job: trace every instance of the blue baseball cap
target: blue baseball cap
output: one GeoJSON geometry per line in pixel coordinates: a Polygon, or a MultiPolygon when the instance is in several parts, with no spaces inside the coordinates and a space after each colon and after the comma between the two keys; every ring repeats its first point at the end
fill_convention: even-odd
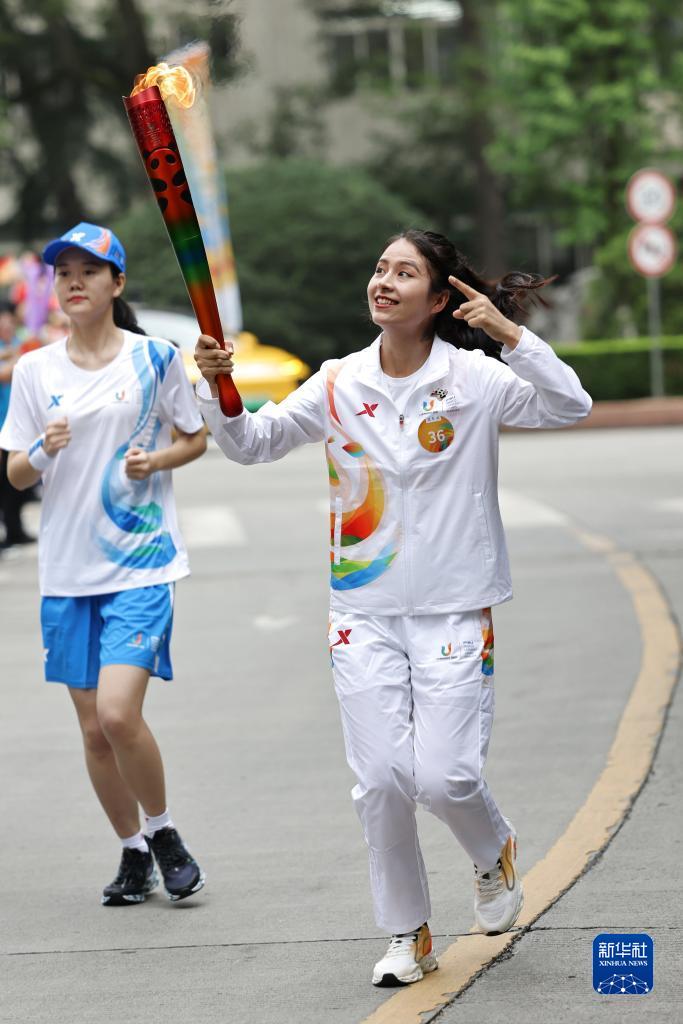
{"type": "Polygon", "coordinates": [[[126,270],[126,257],[124,248],[115,234],[109,229],[86,222],[81,222],[57,239],[50,242],[43,251],[43,259],[46,264],[53,265],[60,253],[69,248],[75,247],[91,254],[102,260],[110,262],[123,274],[126,270]]]}

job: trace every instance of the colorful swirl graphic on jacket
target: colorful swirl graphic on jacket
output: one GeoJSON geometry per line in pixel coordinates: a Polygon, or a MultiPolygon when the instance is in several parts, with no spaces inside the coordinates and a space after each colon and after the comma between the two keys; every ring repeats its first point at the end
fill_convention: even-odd
{"type": "Polygon", "coordinates": [[[116,544],[98,534],[98,544],[108,559],[118,565],[131,568],[150,569],[165,566],[173,560],[177,551],[170,534],[165,528],[159,474],[154,473],[146,480],[135,481],[125,476],[124,454],[132,445],[153,451],[162,424],[158,414],[154,410],[159,388],[176,351],[169,345],[145,339],[136,343],[131,355],[142,393],[141,406],[137,421],[129,439],[119,447],[105,469],[101,486],[101,498],[106,515],[121,534],[120,543],[116,544]]]}
{"type": "Polygon", "coordinates": [[[342,428],[334,397],[334,386],[341,363],[328,373],[327,384],[328,405],[331,423],[339,428],[337,432],[327,438],[326,449],[331,497],[331,587],[336,590],[346,590],[358,588],[374,581],[389,568],[397,554],[399,539],[399,529],[369,558],[363,557],[378,546],[377,536],[386,508],[386,490],[382,474],[359,443],[351,439],[342,428]],[[358,548],[356,558],[344,557],[340,552],[358,548]],[[341,498],[341,523],[337,513],[338,498],[341,498]]]}

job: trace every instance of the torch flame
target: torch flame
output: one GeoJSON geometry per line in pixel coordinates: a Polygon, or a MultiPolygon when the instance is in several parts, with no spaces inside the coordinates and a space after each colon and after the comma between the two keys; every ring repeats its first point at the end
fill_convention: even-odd
{"type": "Polygon", "coordinates": [[[172,97],[182,108],[188,108],[193,105],[196,93],[195,83],[192,75],[184,66],[170,66],[163,62],[155,66],[150,67],[145,73],[137,76],[131,93],[131,97],[152,86],[158,86],[165,101],[172,97]]]}

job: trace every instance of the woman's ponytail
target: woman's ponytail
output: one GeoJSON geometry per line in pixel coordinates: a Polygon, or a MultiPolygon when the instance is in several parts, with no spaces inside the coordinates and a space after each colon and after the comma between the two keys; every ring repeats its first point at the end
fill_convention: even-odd
{"type": "Polygon", "coordinates": [[[120,328],[136,334],[144,335],[145,331],[138,323],[135,313],[128,303],[119,296],[114,298],[113,307],[113,314],[114,324],[120,328]]]}
{"type": "MultiPolygon", "coordinates": [[[[145,335],[144,329],[138,324],[136,314],[128,303],[120,296],[116,296],[113,301],[113,318],[115,326],[135,334],[145,335]]],[[[114,263],[108,263],[114,281],[118,281],[122,273],[114,263]]]]}

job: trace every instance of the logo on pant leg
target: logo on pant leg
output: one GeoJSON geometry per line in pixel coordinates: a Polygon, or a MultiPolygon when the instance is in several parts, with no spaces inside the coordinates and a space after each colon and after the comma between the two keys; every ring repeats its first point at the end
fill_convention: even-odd
{"type": "Polygon", "coordinates": [[[142,649],[147,646],[146,639],[142,632],[138,632],[127,642],[126,646],[131,647],[137,649],[142,649]]]}
{"type": "Polygon", "coordinates": [[[440,651],[440,655],[436,660],[458,660],[459,656],[459,648],[457,643],[449,642],[441,646],[440,651]]]}
{"type": "Polygon", "coordinates": [[[337,646],[342,645],[349,645],[350,643],[349,637],[352,630],[351,628],[347,629],[337,630],[338,638],[335,642],[330,645],[330,649],[337,646]]]}
{"type": "Polygon", "coordinates": [[[350,645],[349,637],[352,630],[352,628],[337,630],[338,640],[329,643],[331,632],[331,622],[328,631],[329,653],[331,665],[334,669],[333,649],[339,646],[350,645]]]}

